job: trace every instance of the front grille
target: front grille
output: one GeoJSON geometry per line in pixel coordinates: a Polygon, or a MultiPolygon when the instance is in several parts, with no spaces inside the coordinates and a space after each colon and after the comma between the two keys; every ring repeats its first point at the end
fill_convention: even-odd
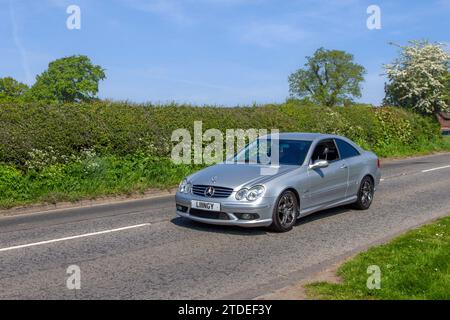
{"type": "Polygon", "coordinates": [[[192,190],[193,194],[205,197],[210,197],[205,195],[205,191],[210,187],[214,188],[214,194],[209,198],[227,198],[232,194],[233,190],[232,188],[228,188],[215,186],[199,185],[193,185],[193,189],[192,190]]]}
{"type": "Polygon", "coordinates": [[[191,208],[189,213],[190,215],[202,218],[220,220],[230,220],[229,216],[225,213],[221,212],[210,211],[202,210],[191,208]]]}

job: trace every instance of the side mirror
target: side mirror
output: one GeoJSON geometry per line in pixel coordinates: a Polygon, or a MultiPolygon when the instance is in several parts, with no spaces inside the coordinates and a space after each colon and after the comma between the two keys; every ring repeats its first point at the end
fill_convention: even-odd
{"type": "Polygon", "coordinates": [[[318,169],[325,168],[329,166],[329,164],[327,160],[318,160],[309,166],[309,169],[313,170],[318,169]]]}

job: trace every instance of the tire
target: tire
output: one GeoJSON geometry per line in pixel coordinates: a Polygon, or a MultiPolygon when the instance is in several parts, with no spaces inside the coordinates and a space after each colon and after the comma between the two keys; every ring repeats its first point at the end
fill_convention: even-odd
{"type": "Polygon", "coordinates": [[[358,192],[357,199],[357,200],[353,205],[354,208],[360,210],[365,210],[369,209],[373,201],[374,195],[374,183],[372,178],[368,176],[367,176],[362,179],[358,192]]]}
{"type": "Polygon", "coordinates": [[[297,218],[297,214],[299,206],[296,195],[292,191],[288,190],[282,193],[279,197],[274,208],[273,212],[271,229],[276,232],[282,233],[283,232],[287,232],[291,230],[296,222],[297,218]]]}

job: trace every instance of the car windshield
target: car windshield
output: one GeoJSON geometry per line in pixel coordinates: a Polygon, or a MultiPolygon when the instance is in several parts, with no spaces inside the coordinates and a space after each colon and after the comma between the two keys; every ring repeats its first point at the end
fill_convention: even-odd
{"type": "Polygon", "coordinates": [[[234,161],[240,163],[270,164],[291,165],[302,165],[311,145],[312,141],[294,140],[288,140],[282,139],[278,140],[264,139],[257,139],[243,149],[234,157],[234,161]],[[278,146],[278,155],[271,151],[278,146]]]}

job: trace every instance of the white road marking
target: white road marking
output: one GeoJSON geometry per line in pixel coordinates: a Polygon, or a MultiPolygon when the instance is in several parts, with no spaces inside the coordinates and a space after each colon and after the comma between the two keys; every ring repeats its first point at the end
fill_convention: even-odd
{"type": "Polygon", "coordinates": [[[61,238],[33,243],[15,246],[0,249],[0,252],[2,252],[20,249],[30,247],[43,245],[58,242],[66,241],[71,240],[88,237],[111,233],[138,228],[151,225],[149,224],[151,223],[146,223],[142,224],[130,226],[114,229],[97,232],[90,233],[79,235],[61,238]]]}
{"type": "MultiPolygon", "coordinates": [[[[446,166],[439,167],[423,170],[419,172],[422,173],[426,173],[435,171],[439,170],[446,169],[450,168],[450,165],[446,165],[446,166]]],[[[410,174],[415,174],[419,173],[418,170],[417,172],[407,173],[403,173],[399,175],[385,178],[380,179],[380,182],[382,182],[388,179],[390,180],[391,179],[400,177],[405,176],[412,175],[410,174]]]]}
{"type": "Polygon", "coordinates": [[[450,168],[450,165],[446,165],[448,166],[439,167],[426,170],[422,170],[422,173],[430,172],[433,171],[440,170],[448,168],[450,168]]]}

